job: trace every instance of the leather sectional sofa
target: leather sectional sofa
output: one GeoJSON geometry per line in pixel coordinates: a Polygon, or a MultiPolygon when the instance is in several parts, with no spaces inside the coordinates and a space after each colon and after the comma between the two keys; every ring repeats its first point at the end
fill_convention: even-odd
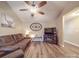
{"type": "Polygon", "coordinates": [[[27,39],[20,33],[16,34],[9,35],[1,36],[0,37],[0,57],[7,58],[14,58],[23,56],[26,48],[27,48],[31,41],[31,39],[27,39]]]}

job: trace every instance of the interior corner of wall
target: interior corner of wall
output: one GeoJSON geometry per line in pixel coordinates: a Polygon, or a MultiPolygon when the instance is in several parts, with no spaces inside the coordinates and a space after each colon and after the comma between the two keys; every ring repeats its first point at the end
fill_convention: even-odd
{"type": "Polygon", "coordinates": [[[64,44],[63,43],[59,43],[59,46],[64,47],[64,44]]]}

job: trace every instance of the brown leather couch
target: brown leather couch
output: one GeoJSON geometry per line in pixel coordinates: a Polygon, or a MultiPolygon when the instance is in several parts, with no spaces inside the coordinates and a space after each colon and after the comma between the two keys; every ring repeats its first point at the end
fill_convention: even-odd
{"type": "MultiPolygon", "coordinates": [[[[27,48],[31,41],[31,39],[25,39],[25,37],[20,33],[18,34],[14,34],[10,35],[0,36],[0,57],[3,57],[7,55],[5,52],[9,51],[9,52],[13,51],[12,52],[16,50],[17,52],[19,48],[20,49],[24,52],[26,48],[27,48]]],[[[20,52],[19,51],[19,53],[20,53],[20,52]]],[[[18,56],[18,53],[17,54],[18,56]]],[[[10,55],[10,54],[9,53],[9,55],[10,55]]],[[[15,55],[15,57],[16,57],[16,56],[15,55]]]]}

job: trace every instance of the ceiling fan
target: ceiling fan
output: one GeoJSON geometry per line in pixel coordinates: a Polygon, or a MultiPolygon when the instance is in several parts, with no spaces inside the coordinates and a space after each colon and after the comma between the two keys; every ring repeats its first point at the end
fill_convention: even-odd
{"type": "Polygon", "coordinates": [[[34,14],[38,13],[42,15],[46,14],[45,13],[41,11],[38,10],[39,8],[47,4],[47,2],[46,1],[42,1],[38,4],[35,4],[35,1],[32,1],[32,4],[31,1],[24,1],[29,7],[30,5],[30,8],[24,9],[20,9],[20,11],[26,11],[30,10],[31,11],[31,15],[33,18],[34,14]]]}

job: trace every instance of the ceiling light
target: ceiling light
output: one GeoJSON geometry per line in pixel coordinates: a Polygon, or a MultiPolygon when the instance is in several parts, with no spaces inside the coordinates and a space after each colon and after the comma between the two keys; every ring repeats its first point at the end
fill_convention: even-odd
{"type": "Polygon", "coordinates": [[[34,14],[37,13],[38,8],[37,7],[33,7],[33,5],[30,10],[32,14],[33,12],[34,14]]]}

